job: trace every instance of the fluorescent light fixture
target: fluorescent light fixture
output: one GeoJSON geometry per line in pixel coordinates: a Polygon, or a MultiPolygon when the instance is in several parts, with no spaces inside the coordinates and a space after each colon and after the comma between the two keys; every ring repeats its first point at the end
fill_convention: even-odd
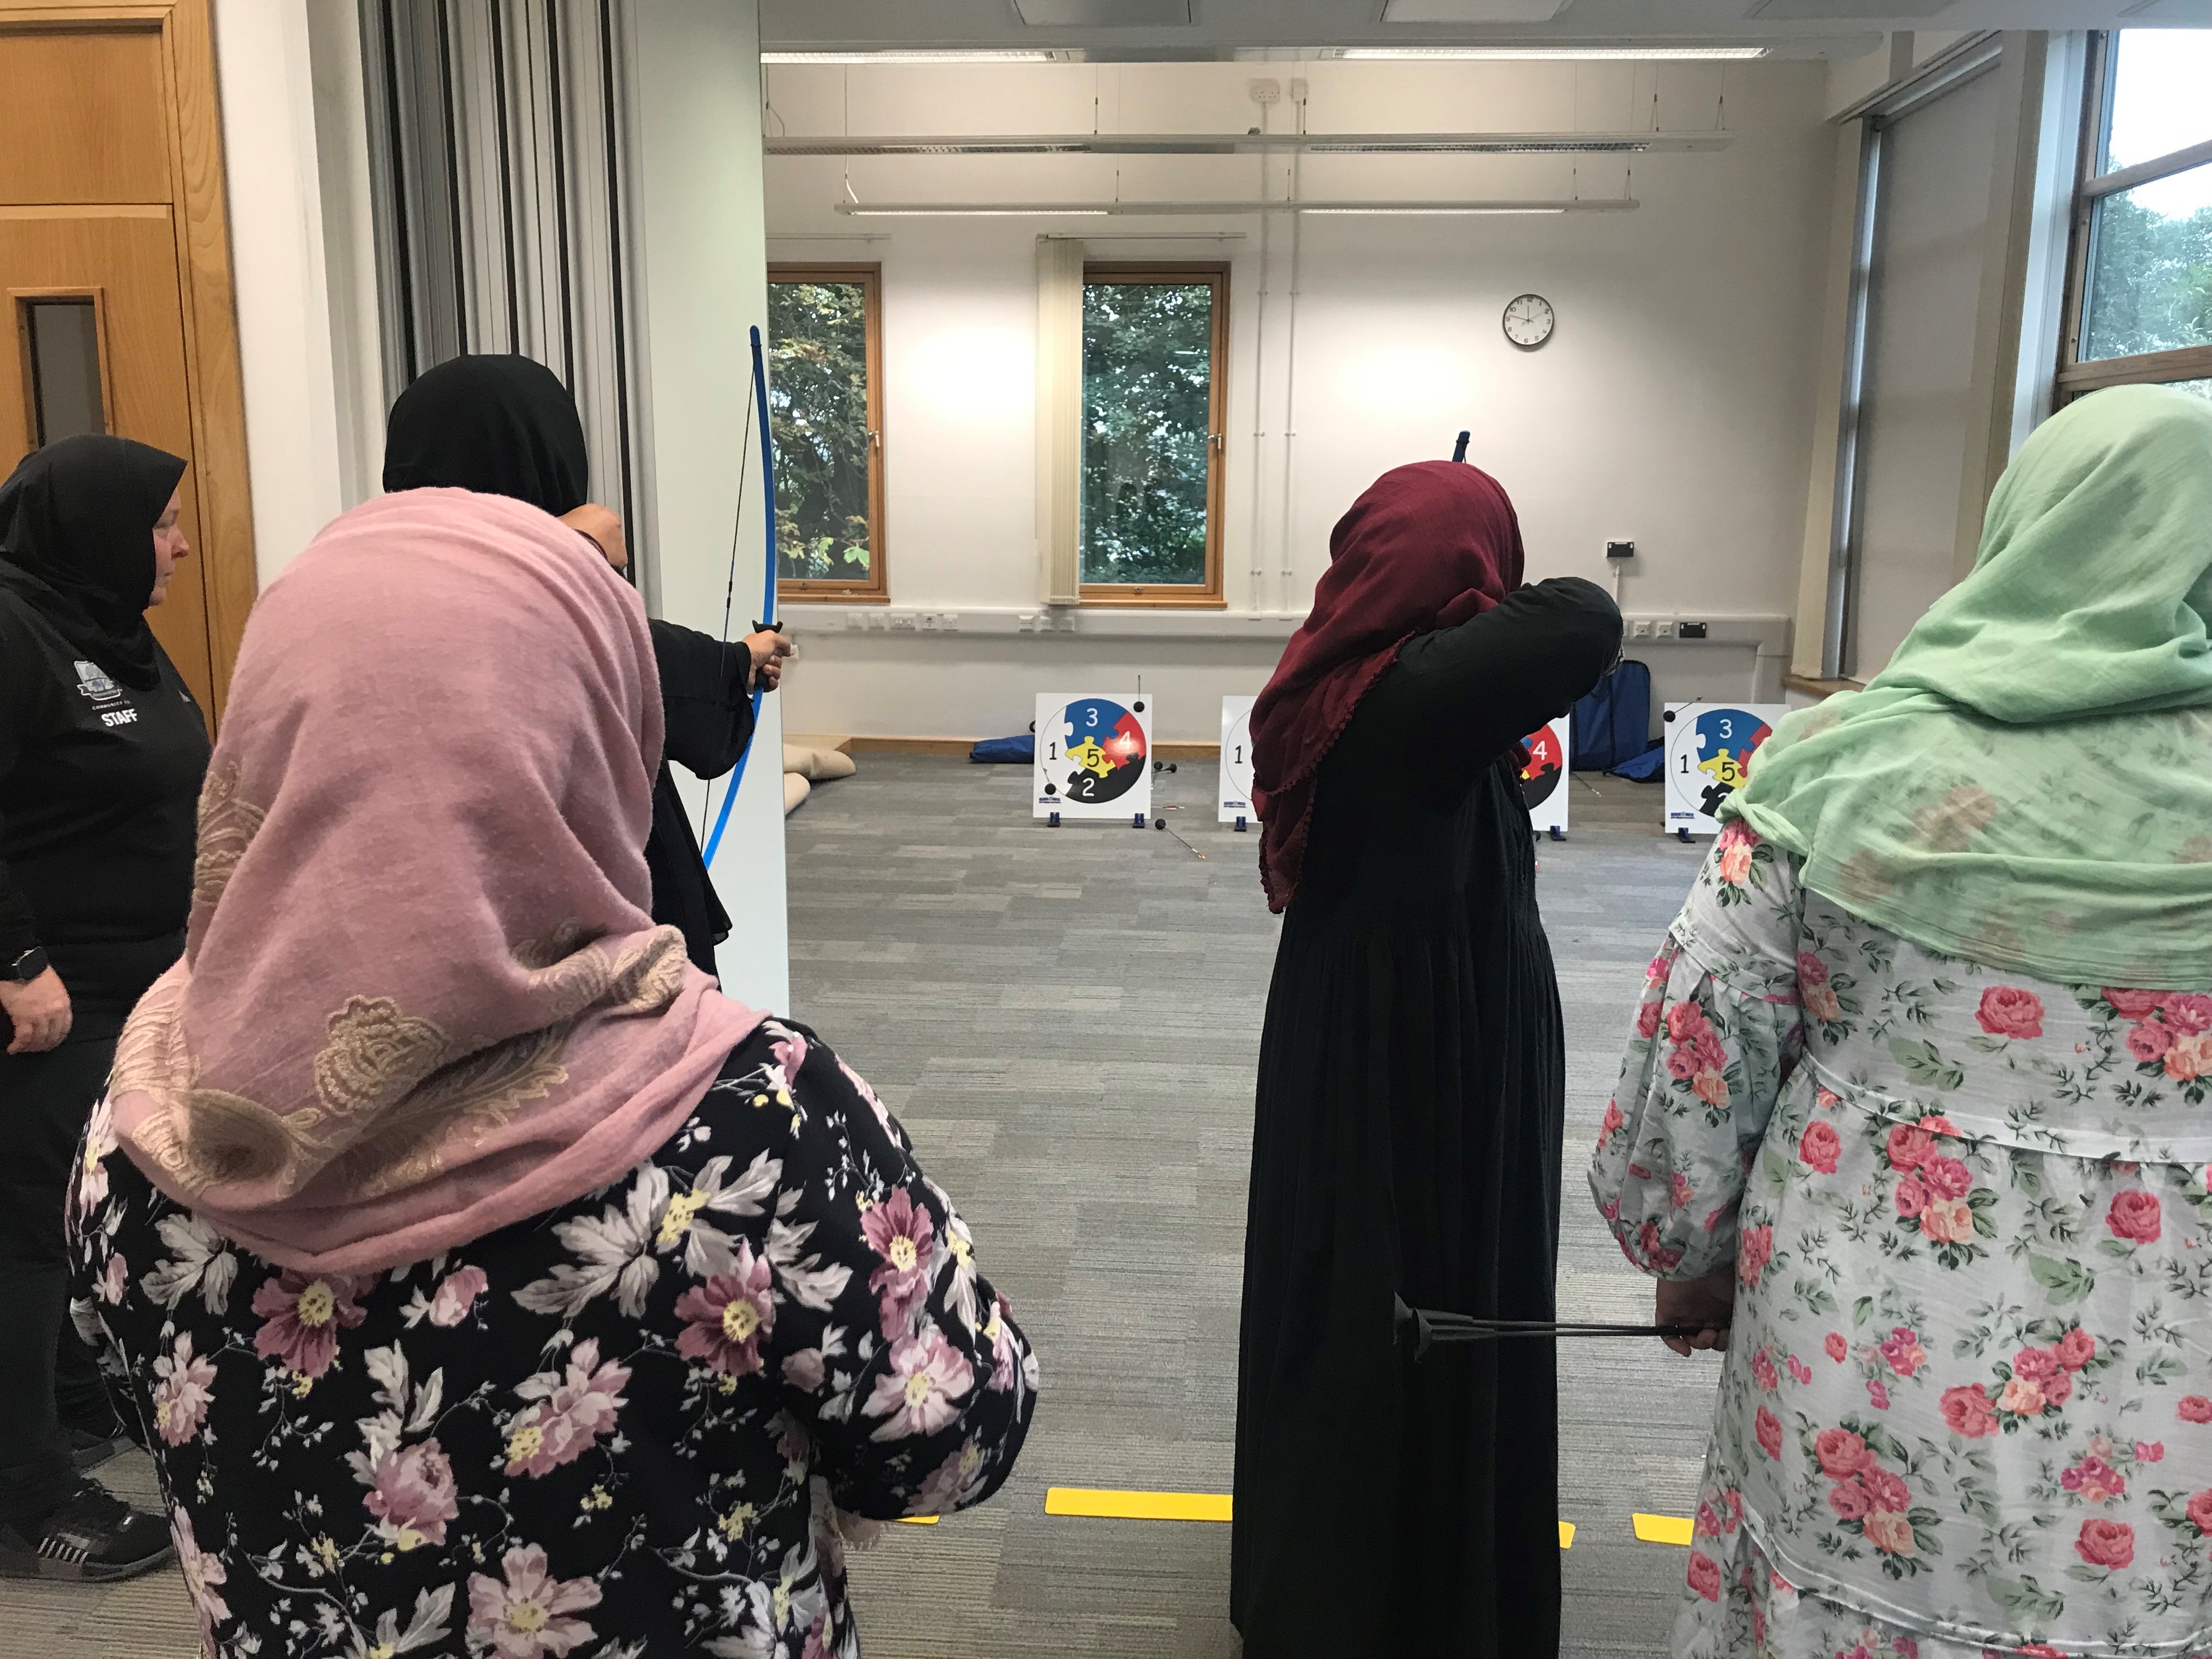
{"type": "Polygon", "coordinates": [[[912,206],[878,206],[841,205],[838,210],[851,216],[898,216],[920,217],[965,216],[1016,217],[1049,216],[1110,216],[1114,210],[1100,207],[1071,207],[1046,205],[998,207],[947,204],[927,204],[912,206]]]}
{"type": "Polygon", "coordinates": [[[1294,210],[1307,214],[1336,216],[1477,216],[1497,215],[1558,215],[1570,210],[1564,205],[1502,206],[1435,206],[1416,205],[1395,206],[1387,205],[1325,205],[1301,207],[1294,210]]]}
{"type": "Polygon", "coordinates": [[[850,65],[938,64],[1036,64],[1053,62],[1060,55],[1046,48],[976,48],[964,49],[763,51],[760,55],[763,64],[823,64],[850,65]]]}
{"type": "Polygon", "coordinates": [[[1123,201],[1103,204],[908,203],[893,205],[838,202],[834,210],[843,216],[872,217],[1237,216],[1284,210],[1324,215],[1461,216],[1498,215],[1558,215],[1570,212],[1629,210],[1639,205],[1632,198],[1595,198],[1543,201],[1372,200],[1369,201],[1123,201]]]}
{"type": "Polygon", "coordinates": [[[1766,58],[1769,49],[1757,45],[1696,46],[1359,46],[1338,48],[1329,55],[1346,60],[1415,61],[1747,60],[1766,58]]]}

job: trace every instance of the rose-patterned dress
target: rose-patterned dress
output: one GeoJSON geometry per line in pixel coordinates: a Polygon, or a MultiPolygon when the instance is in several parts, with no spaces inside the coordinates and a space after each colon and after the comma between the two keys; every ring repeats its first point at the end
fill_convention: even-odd
{"type": "Polygon", "coordinates": [[[1036,1364],[1004,1302],[978,1274],[969,1233],[868,1086],[804,1027],[768,1022],[741,1043],[680,1133],[610,1188],[434,1259],[362,1279],[282,1270],[241,1251],[152,1188],[116,1146],[103,1105],[88,1131],[72,1218],[79,1323],[105,1350],[149,1436],[210,1655],[509,1659],[829,1659],[858,1655],[842,1556],[856,1520],[940,1513],[982,1501],[1006,1478],[1035,1409],[1036,1364]]]}
{"type": "Polygon", "coordinates": [[[1726,828],[1647,978],[1620,1090],[1607,1113],[1590,1183],[1629,1260],[1650,1274],[1680,1279],[1735,1267],[1737,1295],[1674,1650],[1680,1656],[1757,1655],[1782,1659],[1980,1659],[1984,1655],[2189,1656],[2212,1650],[2212,994],[2044,983],[1933,955],[1856,918],[1799,885],[1796,860],[1735,821],[1726,828]]]}

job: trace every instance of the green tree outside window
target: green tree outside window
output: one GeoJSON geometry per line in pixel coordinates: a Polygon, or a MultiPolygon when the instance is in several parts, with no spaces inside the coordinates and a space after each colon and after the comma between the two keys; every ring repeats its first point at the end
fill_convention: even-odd
{"type": "Polygon", "coordinates": [[[1202,586],[1206,583],[1215,289],[1209,282],[1122,282],[1103,279],[1086,282],[1084,298],[1083,467],[1079,533],[1081,580],[1092,584],[1202,586]]]}
{"type": "Polygon", "coordinates": [[[2083,360],[2098,360],[2212,344],[2212,166],[2107,198],[2098,204],[2094,262],[2089,277],[2087,313],[2081,353],[2083,360]],[[2192,210],[2161,212],[2136,198],[2159,191],[2177,210],[2176,194],[2205,200],[2192,210]]]}
{"type": "Polygon", "coordinates": [[[781,578],[868,585],[872,581],[866,288],[860,282],[775,281],[769,284],[769,423],[775,463],[778,573],[781,578]]]}

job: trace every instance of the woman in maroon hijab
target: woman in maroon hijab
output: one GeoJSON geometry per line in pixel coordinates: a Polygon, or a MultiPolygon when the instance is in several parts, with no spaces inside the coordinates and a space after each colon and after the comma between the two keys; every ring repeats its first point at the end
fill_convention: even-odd
{"type": "Polygon", "coordinates": [[[1519,740],[1586,693],[1617,658],[1622,623],[1602,590],[1576,578],[1524,586],[1518,522],[1502,488],[1474,466],[1429,461],[1388,472],[1356,501],[1332,533],[1331,565],[1252,717],[1263,877],[1272,908],[1285,913],[1261,1048],[1245,1260],[1232,1551],[1232,1610],[1249,1659],[1314,1655],[1550,1656],[1559,1634],[1555,1383],[1549,1343],[1438,1348],[1417,1363],[1395,1341],[1392,1301],[1491,1317],[1553,1317],[1563,1091],[1562,1029],[1552,962],[1535,902],[1534,844],[1517,781],[1519,740]],[[1354,1613],[1318,1593],[1343,1576],[1347,1544],[1371,1565],[1354,1613]]]}

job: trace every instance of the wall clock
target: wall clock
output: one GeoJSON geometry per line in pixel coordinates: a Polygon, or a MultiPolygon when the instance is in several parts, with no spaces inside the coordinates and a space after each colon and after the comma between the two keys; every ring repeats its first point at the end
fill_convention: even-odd
{"type": "Polygon", "coordinates": [[[1506,337],[1514,345],[1531,350],[1546,343],[1554,330],[1556,317],[1553,306],[1542,296],[1531,293],[1520,295],[1508,302],[1503,315],[1503,327],[1506,337]]]}

